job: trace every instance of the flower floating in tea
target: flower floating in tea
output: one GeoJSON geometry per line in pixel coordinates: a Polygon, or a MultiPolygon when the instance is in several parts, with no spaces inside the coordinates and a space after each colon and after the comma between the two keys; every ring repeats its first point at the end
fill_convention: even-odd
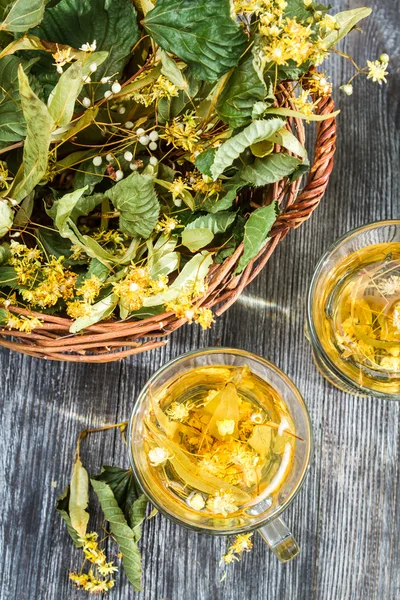
{"type": "Polygon", "coordinates": [[[248,367],[233,368],[213,366],[196,368],[186,373],[173,382],[156,398],[151,395],[151,409],[145,420],[146,432],[145,445],[151,477],[157,479],[179,505],[201,514],[223,518],[242,514],[246,509],[264,499],[269,498],[273,501],[275,495],[284,483],[292,465],[297,437],[289,410],[274,388],[250,371],[248,367]]]}

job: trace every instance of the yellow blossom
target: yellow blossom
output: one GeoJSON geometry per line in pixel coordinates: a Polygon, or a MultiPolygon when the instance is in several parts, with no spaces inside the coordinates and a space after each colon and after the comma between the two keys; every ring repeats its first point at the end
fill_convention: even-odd
{"type": "Polygon", "coordinates": [[[367,66],[368,70],[367,79],[372,79],[373,82],[378,82],[381,86],[382,82],[387,82],[386,75],[388,74],[387,67],[387,63],[376,60],[377,61],[367,61],[367,66]]]}
{"type": "Polygon", "coordinates": [[[194,319],[197,324],[198,324],[204,329],[210,328],[213,322],[215,322],[212,311],[209,309],[203,308],[199,308],[196,314],[194,319]]]}
{"type": "Polygon", "coordinates": [[[91,306],[84,302],[77,300],[73,300],[75,301],[68,302],[66,310],[67,314],[73,319],[76,319],[82,317],[86,317],[90,315],[91,310],[91,306]]]}
{"type": "Polygon", "coordinates": [[[83,300],[88,303],[92,304],[99,293],[101,289],[103,284],[101,280],[97,276],[93,274],[89,278],[85,279],[81,286],[77,288],[76,292],[78,296],[83,296],[83,300]]]}
{"type": "Polygon", "coordinates": [[[158,232],[164,232],[168,235],[172,233],[178,225],[178,221],[176,219],[169,217],[165,215],[156,225],[155,230],[158,232]]]}
{"type": "Polygon", "coordinates": [[[31,333],[35,328],[42,326],[42,322],[39,318],[35,317],[27,316],[23,315],[17,316],[17,315],[7,311],[8,315],[5,324],[9,329],[15,329],[19,331],[27,333],[31,333]]]}
{"type": "Polygon", "coordinates": [[[160,136],[161,138],[166,140],[168,144],[172,144],[175,148],[181,148],[192,153],[196,147],[197,151],[201,149],[199,142],[200,140],[200,130],[198,131],[195,117],[192,112],[182,117],[177,117],[171,122],[166,123],[164,132],[160,136]]]}
{"type": "Polygon", "coordinates": [[[63,74],[63,67],[67,64],[73,61],[72,49],[69,47],[60,49],[57,44],[57,51],[52,55],[55,61],[54,65],[56,66],[58,73],[63,74]]]}

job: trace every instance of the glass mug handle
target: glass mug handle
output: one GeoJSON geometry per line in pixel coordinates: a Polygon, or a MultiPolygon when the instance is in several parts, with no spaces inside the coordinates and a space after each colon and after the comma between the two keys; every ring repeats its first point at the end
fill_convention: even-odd
{"type": "Polygon", "coordinates": [[[299,554],[300,550],[299,546],[288,528],[282,519],[279,517],[269,523],[258,529],[257,531],[272,551],[281,562],[287,562],[295,558],[299,554]]]}

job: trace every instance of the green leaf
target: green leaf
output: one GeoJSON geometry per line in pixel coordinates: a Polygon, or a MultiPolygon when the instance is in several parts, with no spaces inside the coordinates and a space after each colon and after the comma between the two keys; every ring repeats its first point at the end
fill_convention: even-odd
{"type": "Polygon", "coordinates": [[[195,281],[203,282],[212,263],[212,254],[206,251],[202,251],[197,254],[186,263],[182,270],[173,283],[169,286],[167,290],[158,294],[144,299],[144,307],[157,307],[176,298],[184,287],[195,281]]]}
{"type": "Polygon", "coordinates": [[[45,0],[15,0],[10,9],[3,22],[0,26],[0,30],[7,30],[15,33],[20,32],[24,32],[40,23],[44,14],[45,0]]]}
{"type": "Polygon", "coordinates": [[[220,197],[216,199],[213,197],[209,198],[202,204],[201,209],[206,211],[210,213],[217,213],[223,210],[227,210],[231,208],[233,203],[236,198],[239,191],[245,184],[240,178],[237,174],[229,180],[223,184],[222,189],[225,194],[220,197]]]}
{"type": "Polygon", "coordinates": [[[262,158],[270,154],[271,154],[274,149],[274,143],[272,140],[273,136],[271,136],[271,140],[265,140],[251,145],[250,148],[252,153],[255,157],[262,158]]]}
{"type": "Polygon", "coordinates": [[[193,74],[196,78],[208,81],[215,81],[233,67],[237,65],[247,43],[247,39],[241,27],[231,16],[229,0],[172,0],[158,0],[155,8],[146,15],[143,26],[160,47],[184,60],[191,68],[193,74]]]}
{"type": "Polygon", "coordinates": [[[210,230],[214,235],[216,234],[225,232],[232,224],[236,217],[236,213],[228,211],[223,212],[219,212],[216,214],[211,214],[203,215],[198,217],[192,221],[186,226],[184,231],[197,229],[200,228],[206,228],[210,230]]]}
{"type": "Polygon", "coordinates": [[[133,531],[129,526],[122,511],[119,507],[111,488],[107,483],[92,478],[91,483],[101,505],[105,518],[109,523],[111,531],[119,546],[122,554],[122,559],[125,571],[129,580],[133,586],[135,591],[141,591],[141,576],[142,570],[141,557],[133,531]]]}
{"type": "Polygon", "coordinates": [[[5,242],[3,242],[0,246],[0,265],[7,263],[11,255],[10,250],[9,244],[5,242]]]}
{"type": "MultiPolygon", "coordinates": [[[[26,134],[26,125],[21,105],[18,80],[18,68],[21,63],[27,73],[32,66],[32,62],[26,63],[19,58],[14,56],[8,56],[0,59],[0,149],[23,139],[26,134]]],[[[32,85],[34,78],[30,77],[32,85]]]]}
{"type": "Polygon", "coordinates": [[[372,10],[371,8],[364,7],[337,13],[334,17],[339,28],[328,33],[323,40],[324,44],[327,48],[334,46],[354,28],[359,21],[367,17],[371,14],[372,10]]]}
{"type": "Polygon", "coordinates": [[[214,163],[211,168],[211,171],[214,181],[220,176],[227,167],[231,166],[245,149],[254,144],[268,138],[284,126],[285,122],[283,119],[275,118],[267,120],[256,120],[238,134],[230,138],[219,147],[215,155],[214,163]]]}
{"type": "Polygon", "coordinates": [[[15,269],[11,266],[0,266],[0,287],[10,287],[12,288],[18,286],[18,281],[15,269]]]}
{"type": "Polygon", "coordinates": [[[174,251],[177,244],[177,237],[175,236],[169,237],[162,234],[153,247],[149,239],[147,242],[148,252],[147,268],[148,267],[150,275],[153,279],[157,279],[161,275],[167,275],[178,269],[180,254],[174,251]]]}
{"type": "Polygon", "coordinates": [[[98,166],[93,165],[93,157],[95,156],[92,152],[92,157],[76,166],[72,167],[76,172],[73,181],[73,187],[77,190],[86,187],[87,189],[86,193],[91,194],[97,184],[103,180],[106,168],[106,164],[104,162],[98,166]]]}
{"type": "Polygon", "coordinates": [[[78,534],[72,525],[71,520],[69,513],[70,487],[71,486],[67,486],[67,487],[60,496],[57,501],[56,505],[56,509],[66,524],[69,533],[76,548],[80,548],[84,545],[79,540],[78,534]]]}
{"type": "Polygon", "coordinates": [[[195,165],[198,170],[202,173],[209,177],[212,177],[211,168],[214,162],[215,158],[216,148],[211,148],[202,152],[196,157],[195,161],[195,165]]]}
{"type": "Polygon", "coordinates": [[[33,210],[34,206],[34,202],[35,194],[34,189],[23,201],[14,219],[14,227],[22,228],[29,223],[33,210]]]}
{"type": "Polygon", "coordinates": [[[31,88],[29,84],[28,78],[20,64],[18,70],[19,88],[23,113],[25,118],[27,130],[27,135],[25,140],[23,156],[23,163],[9,192],[10,197],[19,202],[25,198],[35,187],[41,180],[47,171],[48,159],[48,152],[50,144],[51,135],[51,131],[54,125],[53,120],[48,111],[46,106],[36,95],[31,88]]]}
{"type": "Polygon", "coordinates": [[[0,238],[4,237],[10,230],[13,224],[14,214],[9,204],[4,200],[0,200],[0,238]]]}
{"type": "Polygon", "coordinates": [[[48,110],[54,121],[58,127],[63,127],[69,124],[73,116],[76,101],[83,86],[82,73],[82,65],[79,61],[75,61],[68,69],[64,71],[60,78],[58,83],[49,97],[48,102],[48,110]]]}
{"type": "Polygon", "coordinates": [[[250,216],[245,225],[244,242],[244,250],[239,262],[236,272],[237,274],[243,271],[248,264],[258,253],[266,242],[270,231],[279,213],[279,207],[277,202],[274,202],[268,206],[256,209],[250,216]]]}
{"type": "Polygon", "coordinates": [[[147,498],[144,494],[141,494],[134,502],[131,507],[128,521],[133,532],[136,542],[140,541],[141,535],[141,526],[144,520],[145,520],[146,510],[149,502],[147,498]]]}
{"type": "Polygon", "coordinates": [[[40,243],[44,248],[48,255],[52,255],[58,258],[62,256],[66,258],[69,264],[76,264],[76,261],[70,261],[69,258],[71,254],[71,240],[62,237],[57,231],[53,231],[45,228],[38,228],[35,233],[40,243]]]}
{"type": "Polygon", "coordinates": [[[69,330],[72,333],[76,333],[110,316],[113,312],[118,303],[119,298],[114,294],[110,294],[90,307],[90,316],[80,317],[73,322],[69,330]]]}
{"type": "Polygon", "coordinates": [[[303,145],[299,141],[296,136],[285,128],[283,128],[271,136],[270,141],[276,143],[297,155],[302,158],[307,158],[307,152],[303,145]]]}
{"type": "Polygon", "coordinates": [[[303,161],[284,153],[277,153],[265,157],[256,159],[253,164],[246,166],[240,173],[241,178],[247,183],[256,186],[264,186],[279,181],[293,173],[302,162],[303,161]]]}
{"type": "Polygon", "coordinates": [[[173,59],[163,50],[159,49],[158,53],[161,59],[161,73],[171,82],[180,89],[185,89],[189,85],[181,70],[173,59]]]}
{"type": "Polygon", "coordinates": [[[116,209],[120,211],[120,228],[123,232],[132,237],[140,236],[146,239],[150,236],[158,220],[160,207],[154,187],[153,177],[135,172],[119,182],[106,192],[105,196],[112,202],[116,209]]]}
{"type": "Polygon", "coordinates": [[[182,244],[188,248],[191,252],[195,252],[204,247],[208,245],[213,239],[214,235],[209,229],[205,228],[198,228],[196,229],[185,229],[182,233],[182,244]]]}
{"type": "Polygon", "coordinates": [[[80,538],[84,538],[86,533],[87,525],[89,518],[89,514],[86,510],[89,499],[89,479],[88,474],[79,457],[78,456],[73,465],[70,489],[70,494],[68,508],[72,527],[78,534],[80,538]]]}
{"type": "Polygon", "coordinates": [[[292,19],[294,18],[300,23],[305,23],[310,16],[312,16],[312,10],[307,9],[305,5],[304,0],[286,0],[286,6],[284,10],[284,15],[292,19]]]}
{"type": "Polygon", "coordinates": [[[245,57],[237,68],[233,70],[218,100],[216,107],[219,117],[233,129],[247,125],[251,121],[254,103],[263,100],[266,95],[266,87],[264,81],[261,80],[253,65],[253,58],[252,54],[248,52],[245,57]]]}
{"type": "Polygon", "coordinates": [[[304,119],[308,122],[309,121],[322,121],[330,119],[337,116],[341,111],[335,111],[331,113],[320,115],[316,114],[306,115],[298,111],[286,108],[268,108],[265,114],[276,115],[284,117],[290,117],[304,119]]]}
{"type": "MultiPolygon", "coordinates": [[[[116,73],[120,76],[130,57],[132,48],[139,38],[139,30],[137,22],[136,11],[130,0],[62,0],[52,8],[46,9],[44,17],[39,27],[35,28],[31,33],[45,40],[71,46],[78,50],[84,43],[96,41],[98,51],[108,51],[108,57],[98,68],[96,72],[96,81],[100,81],[103,76],[110,76],[116,73]]],[[[42,64],[42,72],[45,66],[49,74],[55,71],[52,57],[46,56],[46,62],[42,64]]],[[[97,89],[98,97],[102,96],[107,87],[99,85],[97,89]]]]}
{"type": "Polygon", "coordinates": [[[119,467],[103,465],[100,474],[93,477],[96,481],[101,481],[106,483],[109,485],[120,508],[129,522],[131,510],[135,501],[139,495],[139,489],[131,469],[126,470],[119,467]]]}

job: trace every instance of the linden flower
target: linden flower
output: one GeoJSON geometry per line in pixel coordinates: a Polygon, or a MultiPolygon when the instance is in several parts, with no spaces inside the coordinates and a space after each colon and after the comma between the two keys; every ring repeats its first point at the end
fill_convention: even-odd
{"type": "Polygon", "coordinates": [[[86,279],[79,288],[78,287],[76,292],[78,296],[83,296],[84,301],[90,304],[92,304],[99,293],[103,284],[101,280],[97,276],[93,274],[90,278],[86,279]]]}
{"type": "Polygon", "coordinates": [[[155,447],[148,452],[148,457],[150,461],[151,466],[155,467],[160,466],[166,463],[166,462],[170,457],[168,450],[162,447],[155,447]]]}
{"type": "Polygon", "coordinates": [[[65,49],[57,49],[57,52],[52,55],[55,61],[54,65],[55,65],[58,73],[61,74],[63,73],[63,67],[67,64],[71,62],[73,57],[71,54],[72,49],[70,47],[65,49]]]}
{"type": "Polygon", "coordinates": [[[183,197],[184,199],[185,191],[191,190],[191,186],[184,182],[185,181],[181,178],[183,177],[177,177],[172,183],[169,189],[169,190],[172,194],[172,198],[175,204],[177,200],[181,200],[183,197]]]}
{"type": "Polygon", "coordinates": [[[238,554],[240,554],[245,551],[247,552],[251,550],[253,546],[253,545],[251,541],[252,533],[248,534],[240,534],[236,537],[235,541],[232,545],[231,547],[232,551],[238,554]]]}
{"type": "Polygon", "coordinates": [[[111,562],[108,562],[98,567],[99,572],[104,576],[106,576],[113,573],[118,571],[118,567],[111,562]]]}
{"type": "Polygon", "coordinates": [[[200,511],[204,509],[205,505],[205,501],[203,497],[200,493],[193,493],[187,498],[187,502],[189,506],[195,510],[200,511]]]}
{"type": "Polygon", "coordinates": [[[234,433],[235,427],[235,420],[225,419],[223,420],[217,420],[216,423],[217,429],[220,435],[223,436],[227,435],[231,435],[234,433]]]}
{"type": "Polygon", "coordinates": [[[380,366],[386,370],[392,372],[396,372],[400,371],[400,358],[398,357],[389,356],[387,357],[383,357],[381,361],[380,366]]]}
{"type": "Polygon", "coordinates": [[[86,317],[90,315],[91,310],[91,306],[84,302],[77,300],[73,301],[69,302],[68,301],[66,310],[67,314],[74,320],[81,317],[86,317]]]}
{"type": "Polygon", "coordinates": [[[367,79],[372,79],[373,82],[377,82],[380,86],[383,82],[387,83],[386,75],[388,74],[387,67],[387,63],[376,60],[377,61],[367,61],[367,66],[368,70],[367,79]]]}
{"type": "Polygon", "coordinates": [[[235,502],[234,496],[230,493],[221,491],[214,496],[208,498],[206,505],[207,510],[212,513],[217,514],[221,514],[226,517],[227,515],[237,511],[238,507],[235,502]]]}
{"type": "Polygon", "coordinates": [[[164,231],[167,235],[172,233],[177,226],[178,225],[178,221],[176,219],[168,217],[169,216],[164,216],[164,218],[158,222],[155,228],[156,231],[160,232],[164,231]]]}
{"type": "Polygon", "coordinates": [[[181,403],[174,401],[169,406],[166,411],[167,415],[173,420],[181,421],[185,419],[189,416],[190,406],[185,403],[181,403]]]}
{"type": "Polygon", "coordinates": [[[35,328],[42,326],[42,322],[36,317],[22,316],[24,315],[18,316],[9,312],[7,318],[5,325],[10,329],[15,329],[19,331],[27,333],[31,333],[35,328]]]}
{"type": "Polygon", "coordinates": [[[92,44],[88,43],[88,42],[83,44],[80,48],[81,51],[88,52],[93,52],[96,50],[97,46],[96,40],[94,40],[92,44]]]}
{"type": "Polygon", "coordinates": [[[395,295],[400,293],[400,276],[391,276],[386,279],[379,281],[378,286],[379,291],[385,296],[395,295]]]}

